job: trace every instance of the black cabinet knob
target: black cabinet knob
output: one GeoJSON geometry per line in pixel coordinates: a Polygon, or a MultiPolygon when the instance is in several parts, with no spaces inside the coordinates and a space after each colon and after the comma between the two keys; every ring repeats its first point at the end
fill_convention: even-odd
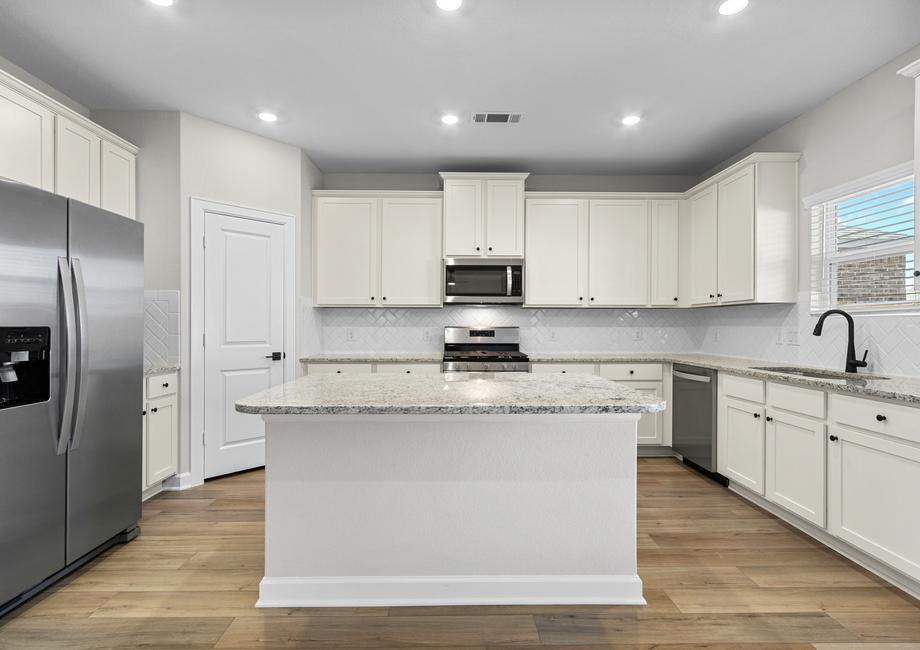
{"type": "Polygon", "coordinates": [[[162,386],[163,388],[167,388],[169,387],[169,383],[167,382],[165,383],[163,383],[162,386]]]}
{"type": "Polygon", "coordinates": [[[157,413],[159,408],[155,407],[151,409],[152,414],[153,413],[157,413]]]}
{"type": "Polygon", "coordinates": [[[405,370],[406,374],[411,374],[411,370],[406,370],[406,372],[405,370]]]}
{"type": "Polygon", "coordinates": [[[384,296],[383,298],[382,296],[382,300],[385,301],[388,299],[384,296]]]}
{"type": "Polygon", "coordinates": [[[679,299],[678,297],[674,297],[673,299],[674,301],[678,301],[679,299]]]}
{"type": "Polygon", "coordinates": [[[480,247],[477,246],[475,250],[478,252],[481,250],[480,247]]]}
{"type": "Polygon", "coordinates": [[[834,442],[838,441],[839,438],[835,435],[830,435],[829,438],[830,441],[834,442]]]}
{"type": "Polygon", "coordinates": [[[488,247],[488,251],[490,251],[490,252],[494,249],[491,247],[492,246],[488,247]]]}
{"type": "Polygon", "coordinates": [[[715,294],[709,294],[709,296],[712,300],[713,299],[716,297],[715,294]]]}
{"type": "Polygon", "coordinates": [[[773,418],[769,416],[768,416],[765,418],[767,422],[772,422],[773,420],[773,418]]]}
{"type": "Polygon", "coordinates": [[[722,293],[718,293],[717,296],[719,298],[723,297],[723,294],[722,293]]]}
{"type": "Polygon", "coordinates": [[[376,299],[374,298],[376,297],[372,296],[370,298],[372,301],[376,299]]]}
{"type": "Polygon", "coordinates": [[[583,297],[579,297],[579,301],[583,301],[584,298],[583,297]]]}
{"type": "Polygon", "coordinates": [[[337,374],[341,374],[342,372],[341,370],[337,370],[336,373],[337,374]]]}
{"type": "Polygon", "coordinates": [[[142,416],[146,416],[147,415],[147,411],[145,410],[142,411],[142,416]]]}
{"type": "Polygon", "coordinates": [[[634,370],[630,370],[629,373],[630,375],[634,375],[635,373],[635,371],[634,370]]]}
{"type": "Polygon", "coordinates": [[[881,414],[877,414],[879,415],[876,415],[876,420],[879,422],[883,422],[887,421],[887,416],[881,414]]]}
{"type": "Polygon", "coordinates": [[[756,419],[758,419],[762,416],[758,413],[754,413],[753,416],[756,419]]]}

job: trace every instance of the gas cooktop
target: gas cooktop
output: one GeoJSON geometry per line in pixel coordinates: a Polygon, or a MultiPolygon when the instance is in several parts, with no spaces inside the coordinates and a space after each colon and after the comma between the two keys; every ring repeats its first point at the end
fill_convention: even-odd
{"type": "Polygon", "coordinates": [[[528,356],[519,350],[519,329],[514,327],[477,328],[461,327],[446,327],[444,355],[442,366],[443,372],[530,372],[531,368],[528,356]]]}

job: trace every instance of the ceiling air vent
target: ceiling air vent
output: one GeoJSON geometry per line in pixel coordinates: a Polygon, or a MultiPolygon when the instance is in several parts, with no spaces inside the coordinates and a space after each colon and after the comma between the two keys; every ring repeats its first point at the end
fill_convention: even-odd
{"type": "Polygon", "coordinates": [[[516,124],[520,122],[522,118],[522,113],[504,112],[474,112],[472,115],[472,122],[478,124],[516,124]]]}

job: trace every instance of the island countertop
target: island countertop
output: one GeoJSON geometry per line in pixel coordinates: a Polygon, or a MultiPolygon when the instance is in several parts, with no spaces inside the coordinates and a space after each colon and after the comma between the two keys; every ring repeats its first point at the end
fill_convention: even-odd
{"type": "Polygon", "coordinates": [[[242,413],[264,415],[321,415],[544,414],[637,414],[664,411],[666,403],[605,378],[587,375],[538,375],[526,373],[449,373],[438,375],[334,375],[302,378],[261,392],[236,402],[236,410],[242,413]]]}

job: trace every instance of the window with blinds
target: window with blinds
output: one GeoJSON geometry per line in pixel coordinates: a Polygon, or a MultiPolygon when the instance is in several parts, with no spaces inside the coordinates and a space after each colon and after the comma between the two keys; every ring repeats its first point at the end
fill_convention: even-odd
{"type": "Polygon", "coordinates": [[[914,277],[915,184],[913,175],[901,176],[815,204],[810,207],[812,222],[812,270],[811,309],[815,312],[838,306],[848,310],[912,310],[920,308],[920,278],[914,277]]]}

